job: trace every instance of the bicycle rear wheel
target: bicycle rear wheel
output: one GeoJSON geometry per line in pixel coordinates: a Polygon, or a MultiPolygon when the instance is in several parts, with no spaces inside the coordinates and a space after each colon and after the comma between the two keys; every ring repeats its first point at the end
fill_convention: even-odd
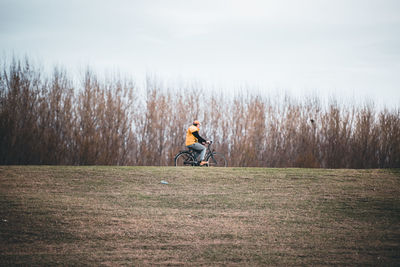
{"type": "Polygon", "coordinates": [[[225,167],[227,166],[227,162],[223,154],[216,152],[214,152],[208,156],[206,160],[208,163],[209,167],[225,167]]]}
{"type": "Polygon", "coordinates": [[[175,156],[174,163],[175,161],[175,166],[193,166],[195,165],[195,161],[191,153],[187,152],[188,151],[184,151],[179,153],[175,156]]]}

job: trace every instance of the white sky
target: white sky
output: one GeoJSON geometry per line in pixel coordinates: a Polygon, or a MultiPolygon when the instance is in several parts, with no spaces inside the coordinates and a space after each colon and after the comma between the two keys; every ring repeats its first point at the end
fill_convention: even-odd
{"type": "Polygon", "coordinates": [[[99,72],[117,70],[142,80],[148,72],[166,80],[197,81],[204,84],[230,88],[243,86],[256,87],[261,91],[286,90],[296,95],[314,91],[323,96],[350,97],[356,99],[371,98],[378,104],[384,103],[390,106],[400,106],[400,0],[229,0],[113,0],[64,0],[0,0],[0,52],[5,55],[27,56],[43,64],[58,64],[73,72],[89,65],[99,72]]]}

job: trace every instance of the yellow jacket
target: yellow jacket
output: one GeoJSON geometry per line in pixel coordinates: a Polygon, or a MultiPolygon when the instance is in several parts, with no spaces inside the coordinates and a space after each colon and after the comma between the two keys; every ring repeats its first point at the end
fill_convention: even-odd
{"type": "Polygon", "coordinates": [[[198,142],[198,138],[196,138],[194,134],[192,134],[197,132],[197,137],[198,135],[199,128],[193,125],[191,125],[188,129],[186,133],[186,146],[188,146],[198,142]]]}

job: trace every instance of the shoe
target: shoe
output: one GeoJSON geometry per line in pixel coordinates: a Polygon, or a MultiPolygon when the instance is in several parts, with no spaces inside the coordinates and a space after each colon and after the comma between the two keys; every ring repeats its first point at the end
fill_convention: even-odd
{"type": "Polygon", "coordinates": [[[208,166],[208,161],[201,161],[200,164],[200,166],[208,166]]]}

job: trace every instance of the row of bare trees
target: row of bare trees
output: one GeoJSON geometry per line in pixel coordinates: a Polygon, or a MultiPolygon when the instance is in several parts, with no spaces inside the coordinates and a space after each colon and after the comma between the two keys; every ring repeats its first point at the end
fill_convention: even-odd
{"type": "Polygon", "coordinates": [[[400,109],[376,109],[373,104],[357,105],[346,105],[333,100],[324,105],[318,97],[305,98],[299,101],[284,94],[273,97],[242,93],[232,97],[216,93],[207,93],[198,85],[169,88],[154,78],[148,78],[142,89],[131,80],[116,76],[102,80],[89,70],[85,72],[79,82],[75,82],[63,69],[55,68],[51,75],[45,75],[44,71],[32,65],[29,61],[13,60],[10,64],[2,63],[0,78],[0,164],[53,164],[76,165],[171,165],[175,154],[183,148],[186,129],[195,118],[203,121],[201,134],[214,141],[216,149],[225,154],[230,166],[305,167],[340,168],[400,168],[400,109]]]}

